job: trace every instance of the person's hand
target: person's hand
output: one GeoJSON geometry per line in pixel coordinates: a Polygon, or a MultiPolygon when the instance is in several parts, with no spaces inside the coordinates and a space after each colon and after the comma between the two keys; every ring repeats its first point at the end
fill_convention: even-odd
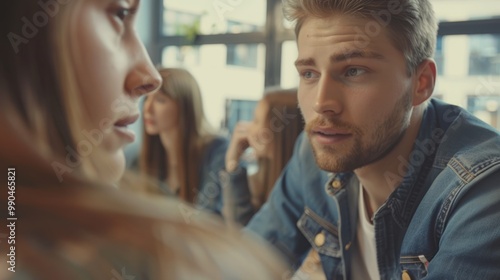
{"type": "Polygon", "coordinates": [[[226,153],[225,161],[226,171],[233,172],[238,166],[241,157],[245,150],[249,147],[248,136],[249,130],[251,123],[245,121],[241,121],[236,124],[234,129],[228,149],[226,153]]]}

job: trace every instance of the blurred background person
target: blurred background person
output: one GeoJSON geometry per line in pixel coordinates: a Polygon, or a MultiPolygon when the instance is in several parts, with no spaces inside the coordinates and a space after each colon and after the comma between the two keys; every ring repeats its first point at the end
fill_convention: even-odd
{"type": "Polygon", "coordinates": [[[267,90],[263,97],[258,103],[255,109],[253,122],[242,121],[238,122],[234,129],[230,143],[225,157],[226,167],[225,171],[220,173],[223,184],[224,198],[224,218],[245,225],[253,215],[264,203],[269,195],[276,180],[292,155],[295,141],[303,129],[304,125],[300,112],[297,106],[297,89],[281,89],[273,88],[267,90]],[[252,166],[247,166],[243,159],[246,155],[256,158],[257,171],[253,174],[247,171],[252,166]],[[246,150],[251,147],[251,154],[246,150]]]}
{"type": "Polygon", "coordinates": [[[224,169],[224,157],[228,143],[225,137],[219,136],[206,120],[204,113],[200,88],[192,75],[184,69],[164,68],[158,70],[163,79],[160,89],[148,95],[144,101],[143,114],[144,123],[142,147],[140,155],[140,169],[142,173],[153,178],[157,178],[163,191],[177,195],[185,201],[194,204],[199,208],[208,210],[214,213],[220,214],[222,207],[222,193],[218,173],[224,169]]]}

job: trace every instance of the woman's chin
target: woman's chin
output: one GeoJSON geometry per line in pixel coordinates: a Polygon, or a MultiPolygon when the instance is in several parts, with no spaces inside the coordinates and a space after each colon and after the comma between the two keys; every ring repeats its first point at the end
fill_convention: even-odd
{"type": "Polygon", "coordinates": [[[106,158],[102,158],[101,160],[95,162],[95,166],[97,174],[98,180],[99,178],[100,183],[110,184],[114,184],[118,182],[122,177],[125,171],[126,161],[123,149],[119,149],[118,151],[106,158]]]}

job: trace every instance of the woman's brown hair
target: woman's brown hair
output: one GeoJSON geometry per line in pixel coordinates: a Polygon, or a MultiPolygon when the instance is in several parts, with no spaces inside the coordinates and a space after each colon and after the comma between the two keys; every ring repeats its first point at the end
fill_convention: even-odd
{"type": "Polygon", "coordinates": [[[85,139],[82,133],[90,113],[81,106],[82,100],[72,56],[79,48],[78,43],[68,39],[76,20],[73,14],[81,6],[82,1],[51,2],[51,9],[58,9],[54,16],[49,17],[45,9],[49,4],[42,5],[41,1],[33,3],[21,0],[2,3],[1,9],[5,12],[0,30],[7,42],[0,44],[0,100],[0,112],[15,128],[18,134],[11,137],[20,137],[19,141],[29,140],[28,149],[32,149],[37,156],[50,162],[43,168],[50,168],[54,178],[49,179],[61,183],[67,180],[71,181],[76,177],[96,180],[98,177],[95,162],[99,160],[99,155],[93,157],[78,157],[68,165],[69,151],[78,151],[77,143],[85,139]],[[35,16],[44,12],[48,19],[46,25],[34,25],[35,16]]]}
{"type": "Polygon", "coordinates": [[[267,132],[260,135],[267,138],[262,140],[271,142],[273,153],[273,158],[258,158],[258,164],[259,168],[256,177],[259,186],[266,188],[262,193],[263,197],[257,198],[261,201],[254,201],[253,204],[259,206],[263,204],[269,195],[275,182],[280,175],[283,169],[293,154],[294,145],[297,138],[304,128],[304,124],[301,113],[297,104],[297,89],[276,89],[272,88],[267,90],[261,102],[265,104],[267,111],[266,116],[267,132]]]}

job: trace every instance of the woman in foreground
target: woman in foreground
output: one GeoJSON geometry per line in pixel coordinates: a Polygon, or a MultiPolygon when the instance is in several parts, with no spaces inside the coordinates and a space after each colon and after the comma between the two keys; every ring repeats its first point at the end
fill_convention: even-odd
{"type": "MultiPolygon", "coordinates": [[[[162,80],[152,65],[133,27],[139,1],[90,0],[56,1],[1,1],[0,11],[3,22],[0,28],[4,43],[0,44],[0,126],[5,136],[0,138],[0,164],[3,182],[9,182],[9,195],[1,194],[2,213],[9,209],[9,243],[8,253],[2,253],[1,279],[280,279],[283,273],[281,262],[256,242],[224,229],[219,221],[176,200],[157,199],[122,190],[118,182],[124,171],[123,145],[134,140],[134,135],[126,127],[138,119],[137,99],[142,95],[157,90],[162,80]]],[[[7,221],[4,213],[1,219],[7,221]]]]}

